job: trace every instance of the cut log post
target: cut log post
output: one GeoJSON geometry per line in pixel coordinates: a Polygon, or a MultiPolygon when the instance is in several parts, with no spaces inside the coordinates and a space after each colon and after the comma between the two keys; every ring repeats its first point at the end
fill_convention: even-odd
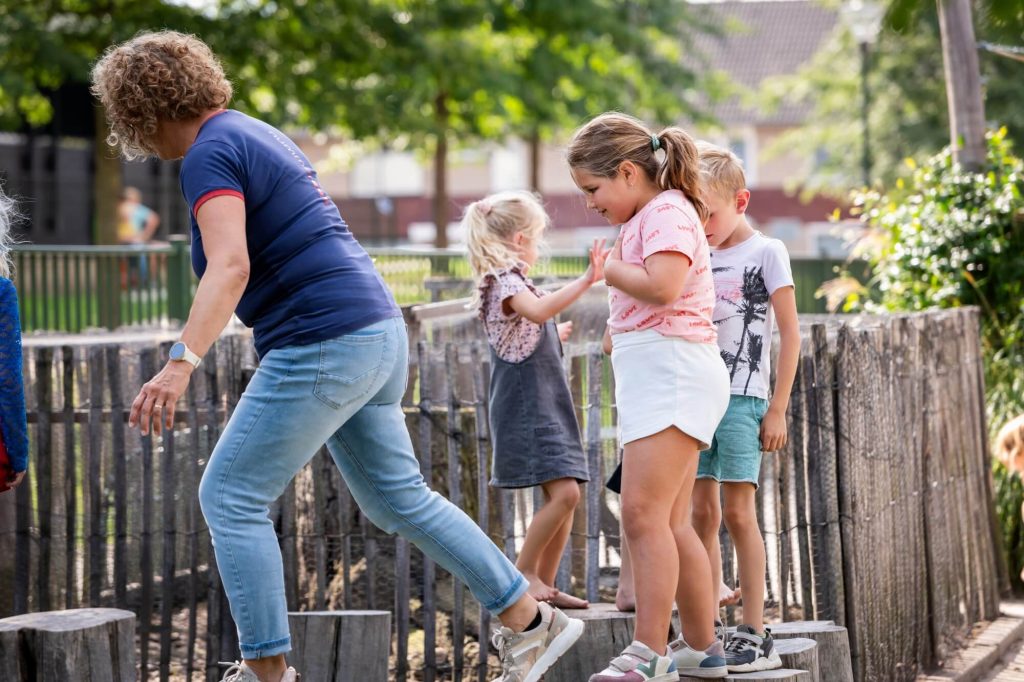
{"type": "Polygon", "coordinates": [[[822,682],[817,655],[817,644],[814,640],[806,638],[792,638],[790,639],[775,639],[775,647],[780,655],[784,668],[808,671],[811,676],[811,682],[822,682]]]}
{"type": "Polygon", "coordinates": [[[386,682],[388,678],[388,659],[390,651],[391,613],[386,611],[336,611],[332,612],[289,612],[289,624],[292,635],[293,651],[288,655],[290,664],[298,670],[304,679],[326,682],[386,682]]]}
{"type": "MultiPolygon", "coordinates": [[[[724,679],[737,681],[744,680],[771,680],[775,682],[811,682],[811,674],[803,670],[781,669],[774,670],[737,674],[730,674],[724,679]]],[[[680,676],[681,682],[700,682],[698,678],[694,678],[686,676],[680,676]]]]}
{"type": "Polygon", "coordinates": [[[776,640],[799,638],[813,639],[817,644],[817,659],[821,679],[831,682],[854,682],[848,631],[845,628],[820,621],[801,622],[797,621],[772,625],[768,626],[776,640]]]}
{"type": "Polygon", "coordinates": [[[134,633],[136,616],[129,611],[105,608],[88,608],[26,614],[0,620],[0,679],[27,682],[46,682],[64,680],[134,682],[136,678],[134,633]]]}
{"type": "Polygon", "coordinates": [[[561,657],[547,672],[544,677],[545,682],[577,682],[602,669],[615,657],[619,655],[632,641],[636,614],[618,611],[613,604],[597,603],[586,609],[564,611],[568,617],[582,619],[585,624],[584,633],[572,648],[561,657]]]}

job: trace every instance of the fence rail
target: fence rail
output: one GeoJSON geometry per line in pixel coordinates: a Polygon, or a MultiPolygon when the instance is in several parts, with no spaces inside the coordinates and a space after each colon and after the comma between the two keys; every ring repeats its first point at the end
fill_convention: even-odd
{"type": "MultiPolygon", "coordinates": [[[[889,317],[826,318],[808,325],[789,417],[791,440],[782,454],[765,458],[757,504],[769,554],[767,594],[770,610],[782,619],[831,619],[848,626],[858,681],[910,680],[962,642],[976,621],[995,617],[1006,576],[1000,576],[985,437],[978,311],[966,309],[889,317]]],[[[207,457],[256,363],[247,336],[222,337],[194,377],[175,428],[157,439],[126,429],[125,407],[159,362],[164,348],[153,342],[54,346],[31,340],[25,354],[32,441],[30,479],[12,495],[0,497],[0,536],[0,583],[14,585],[13,602],[0,608],[20,612],[93,605],[131,607],[140,617],[141,679],[219,680],[214,662],[236,658],[237,641],[195,495],[207,457]]],[[[361,515],[330,457],[322,450],[296,477],[272,512],[284,558],[289,608],[396,608],[392,680],[488,680],[487,615],[459,584],[408,544],[379,532],[361,515]]],[[[457,502],[512,557],[540,499],[537,492],[488,490],[489,444],[484,412],[489,358],[471,315],[433,319],[426,315],[413,326],[421,340],[412,355],[407,412],[422,472],[435,488],[457,502]]],[[[611,599],[618,560],[619,500],[600,485],[616,464],[612,372],[596,341],[604,302],[598,294],[568,312],[577,324],[578,342],[567,344],[567,369],[592,471],[556,584],[590,600],[611,599]]],[[[735,563],[728,537],[723,535],[725,574],[735,580],[735,563]]]]}
{"type": "MultiPolygon", "coordinates": [[[[186,320],[196,283],[191,269],[187,236],[175,235],[168,244],[129,246],[50,246],[18,245],[14,247],[16,282],[18,286],[22,327],[24,332],[47,331],[76,333],[91,328],[114,329],[136,326],[164,326],[186,320]]],[[[473,289],[472,274],[464,252],[456,250],[389,248],[368,248],[370,256],[400,305],[451,300],[470,295],[473,289]]],[[[833,277],[840,260],[794,260],[792,264],[800,313],[825,312],[825,301],[814,296],[821,284],[833,277]]],[[[543,280],[578,276],[585,271],[589,260],[581,252],[557,251],[540,261],[531,274],[543,280]]]]}

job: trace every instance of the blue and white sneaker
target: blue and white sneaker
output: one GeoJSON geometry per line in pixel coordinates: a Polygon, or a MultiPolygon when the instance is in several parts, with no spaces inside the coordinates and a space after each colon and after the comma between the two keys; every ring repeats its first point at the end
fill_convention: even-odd
{"type": "Polygon", "coordinates": [[[782,662],[770,632],[766,627],[764,636],[758,635],[750,625],[740,625],[731,636],[725,652],[727,668],[729,672],[742,673],[777,669],[782,667],[782,662]]]}
{"type": "Polygon", "coordinates": [[[692,677],[710,679],[725,678],[729,672],[726,666],[725,651],[721,642],[717,638],[705,651],[699,651],[692,648],[681,638],[669,644],[670,653],[681,677],[692,677]]]}

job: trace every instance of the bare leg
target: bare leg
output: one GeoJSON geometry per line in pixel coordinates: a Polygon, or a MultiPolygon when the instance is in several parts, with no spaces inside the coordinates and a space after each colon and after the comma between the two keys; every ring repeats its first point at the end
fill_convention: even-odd
{"type": "MultiPolygon", "coordinates": [[[[703,651],[714,642],[713,614],[717,618],[717,591],[712,589],[711,568],[707,550],[690,521],[695,479],[692,473],[686,478],[672,509],[671,521],[679,558],[680,571],[676,592],[676,603],[686,641],[691,648],[703,651]]],[[[696,467],[697,441],[687,436],[693,447],[694,472],[696,467]]]]}
{"type": "Polygon", "coordinates": [[[279,682],[287,670],[287,666],[284,653],[258,659],[250,659],[245,661],[246,666],[260,678],[261,682],[279,682]]]}
{"type": "MultiPolygon", "coordinates": [[[[551,505],[554,497],[569,497],[561,503],[566,506],[571,502],[571,509],[561,525],[541,553],[539,564],[539,576],[546,586],[553,587],[566,544],[569,539],[573,525],[574,515],[580,496],[580,487],[576,479],[561,479],[543,484],[546,506],[551,505]]],[[[568,608],[576,609],[588,607],[588,601],[558,590],[556,595],[549,600],[553,605],[563,609],[568,608]]]]}
{"type": "Polygon", "coordinates": [[[725,522],[736,549],[740,583],[743,589],[742,622],[753,627],[758,632],[762,632],[764,623],[764,607],[766,556],[764,541],[758,525],[755,503],[756,487],[749,483],[725,483],[724,488],[725,506],[724,510],[725,522]]]}
{"type": "Polygon", "coordinates": [[[619,581],[616,593],[615,604],[618,611],[629,612],[636,611],[636,599],[631,557],[627,540],[624,529],[620,533],[620,564],[619,581]]]}
{"type": "MultiPolygon", "coordinates": [[[[713,479],[698,479],[694,485],[692,512],[693,527],[705,548],[709,560],[711,572],[711,594],[720,596],[720,587],[722,583],[722,565],[719,532],[722,516],[719,483],[713,479]]],[[[713,620],[719,617],[718,599],[713,599],[713,620]]],[[[677,595],[677,603],[682,603],[683,586],[681,583],[677,595]]]]}
{"type": "Polygon", "coordinates": [[[622,482],[623,519],[634,562],[637,614],[634,638],[656,651],[665,651],[665,635],[669,628],[673,598],[679,581],[680,557],[696,566],[686,565],[688,602],[681,615],[695,645],[709,646],[713,638],[712,625],[707,616],[712,608],[705,603],[712,597],[707,589],[710,584],[709,567],[705,550],[688,523],[684,530],[674,530],[672,523],[678,509],[683,517],[688,511],[697,464],[698,444],[696,440],[673,427],[625,445],[622,482]]]}
{"type": "Polygon", "coordinates": [[[546,492],[552,491],[549,501],[534,515],[526,534],[516,565],[530,583],[529,594],[538,600],[547,601],[557,596],[558,591],[543,582],[540,574],[541,562],[544,550],[562,527],[567,516],[571,519],[572,514],[579,499],[579,487],[574,479],[561,479],[544,484],[546,492]]]}

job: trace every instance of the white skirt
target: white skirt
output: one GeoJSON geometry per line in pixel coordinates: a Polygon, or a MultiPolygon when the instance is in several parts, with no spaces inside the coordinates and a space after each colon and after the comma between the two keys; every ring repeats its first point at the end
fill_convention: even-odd
{"type": "Polygon", "coordinates": [[[615,394],[621,445],[661,432],[672,426],[698,440],[702,450],[709,448],[718,425],[727,410],[731,390],[729,376],[717,345],[693,342],[677,337],[664,336],[653,329],[612,335],[613,349],[611,358],[615,379],[615,394]]]}

